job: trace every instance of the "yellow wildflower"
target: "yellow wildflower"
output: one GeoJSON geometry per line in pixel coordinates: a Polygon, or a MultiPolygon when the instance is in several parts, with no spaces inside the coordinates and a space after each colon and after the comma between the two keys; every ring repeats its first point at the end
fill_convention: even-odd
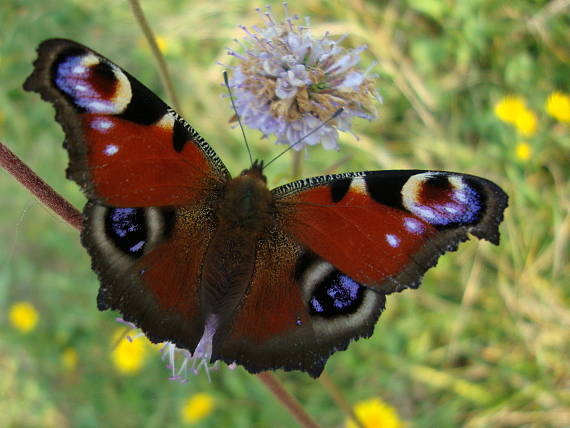
{"type": "Polygon", "coordinates": [[[169,47],[169,43],[167,39],[163,36],[159,35],[156,36],[156,41],[159,48],[161,52],[165,53],[168,51],[169,47]]]}
{"type": "MultiPolygon", "coordinates": [[[[404,425],[400,419],[395,409],[378,398],[372,398],[367,400],[361,401],[354,406],[354,410],[357,416],[365,428],[402,428],[404,425]]],[[[357,426],[350,418],[346,422],[346,428],[357,428],[357,426]]]]}
{"type": "Polygon", "coordinates": [[[526,142],[521,142],[517,144],[516,149],[516,156],[521,160],[525,161],[529,159],[531,157],[532,153],[532,149],[530,145],[526,142]]]}
{"type": "Polygon", "coordinates": [[[570,123],[570,95],[557,91],[553,91],[550,95],[547,100],[545,107],[548,114],[553,117],[559,121],[563,122],[570,123]]]}
{"type": "Polygon", "coordinates": [[[112,337],[112,345],[117,344],[112,353],[112,360],[118,371],[124,374],[133,374],[139,371],[142,367],[146,359],[150,346],[148,346],[148,339],[145,337],[140,337],[130,341],[126,338],[120,338],[124,333],[124,329],[121,328],[116,330],[112,337]]]}
{"type": "Polygon", "coordinates": [[[191,424],[193,424],[207,417],[214,409],[214,399],[211,395],[204,393],[198,393],[186,400],[181,410],[181,415],[184,422],[191,424]]]}
{"type": "Polygon", "coordinates": [[[511,96],[502,97],[495,105],[494,110],[496,116],[501,120],[508,123],[515,123],[520,114],[526,110],[526,106],[525,102],[523,98],[519,96],[511,96]]]}
{"type": "Polygon", "coordinates": [[[9,318],[10,322],[15,328],[19,330],[23,333],[28,333],[32,331],[36,326],[39,318],[38,313],[34,306],[28,302],[17,302],[12,305],[9,312],[9,318]]]}
{"type": "Polygon", "coordinates": [[[77,351],[73,348],[69,347],[65,349],[64,350],[61,356],[61,362],[64,368],[70,371],[75,369],[77,365],[78,360],[78,356],[77,351]]]}
{"type": "Polygon", "coordinates": [[[525,110],[521,111],[515,121],[515,125],[517,129],[520,134],[526,137],[531,137],[536,133],[537,125],[537,117],[535,113],[529,110],[525,110]]]}
{"type": "MultiPolygon", "coordinates": [[[[155,40],[157,44],[160,51],[164,54],[170,53],[171,49],[171,44],[169,39],[161,35],[156,35],[155,40]]],[[[145,50],[150,50],[147,40],[141,36],[138,41],[138,46],[145,50]]]]}

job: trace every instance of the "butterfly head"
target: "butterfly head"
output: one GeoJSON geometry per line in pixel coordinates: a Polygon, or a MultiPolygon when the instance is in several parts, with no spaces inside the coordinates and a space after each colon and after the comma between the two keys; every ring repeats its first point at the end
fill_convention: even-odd
{"type": "Polygon", "coordinates": [[[268,183],[266,177],[263,173],[264,165],[264,161],[262,160],[255,160],[249,169],[246,169],[241,172],[240,176],[248,176],[256,178],[264,182],[264,183],[268,183]]]}

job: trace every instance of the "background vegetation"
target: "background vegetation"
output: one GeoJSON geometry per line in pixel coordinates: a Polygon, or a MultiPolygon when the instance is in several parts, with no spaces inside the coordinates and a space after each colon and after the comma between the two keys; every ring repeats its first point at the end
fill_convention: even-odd
{"type": "MultiPolygon", "coordinates": [[[[553,90],[568,92],[570,76],[568,46],[568,1],[523,0],[514,3],[489,0],[322,1],[308,0],[289,6],[297,14],[311,16],[314,33],[349,34],[346,46],[369,45],[364,64],[378,58],[378,88],[384,99],[380,120],[355,124],[360,141],[346,135],[340,153],[314,148],[304,162],[304,175],[317,175],[332,167],[337,171],[404,168],[445,169],[480,175],[498,182],[510,196],[500,247],[472,241],[445,257],[426,276],[421,289],[392,296],[372,338],[354,343],[331,359],[326,369],[352,403],[377,396],[391,405],[402,420],[415,427],[531,427],[568,426],[570,419],[570,270],[568,265],[570,145],[569,124],[548,114],[544,104],[553,90]],[[498,119],[495,104],[509,94],[520,96],[536,121],[534,130],[498,119]]],[[[11,427],[174,427],[189,423],[187,400],[199,393],[206,418],[195,418],[203,427],[293,427],[294,421],[256,379],[241,369],[216,371],[210,384],[203,374],[184,384],[171,382],[157,351],[144,344],[135,362],[114,352],[115,314],[98,312],[94,303],[98,285],[76,231],[49,212],[7,174],[0,171],[0,426],[11,427]]],[[[68,155],[61,148],[63,133],[53,119],[52,107],[21,89],[40,41],[54,36],[74,39],[100,51],[164,96],[153,59],[125,1],[15,0],[0,2],[0,138],[58,191],[80,208],[85,200],[75,185],[63,177],[68,155]]],[[[160,40],[175,81],[186,118],[205,136],[234,174],[248,165],[240,133],[227,124],[231,113],[223,92],[220,62],[230,61],[224,51],[241,33],[236,24],[253,25],[261,23],[253,8],[264,5],[250,0],[143,2],[143,7],[160,40]]],[[[343,427],[345,417],[317,382],[296,372],[277,375],[323,426],[343,427]]],[[[279,149],[249,130],[256,156],[267,160],[279,149]]],[[[275,164],[269,179],[272,186],[290,180],[290,158],[275,164]]],[[[282,16],[280,3],[274,2],[275,15],[282,16]]]]}

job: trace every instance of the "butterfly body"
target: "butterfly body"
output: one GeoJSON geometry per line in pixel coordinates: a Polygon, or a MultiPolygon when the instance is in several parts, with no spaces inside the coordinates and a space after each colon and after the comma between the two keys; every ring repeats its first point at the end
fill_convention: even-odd
{"type": "Polygon", "coordinates": [[[240,300],[245,294],[253,276],[255,262],[256,246],[274,220],[274,199],[259,168],[253,166],[250,170],[246,170],[239,176],[229,181],[216,211],[216,227],[204,258],[200,282],[201,296],[201,306],[205,312],[204,320],[212,314],[220,317],[233,313],[240,300]]]}
{"type": "Polygon", "coordinates": [[[34,71],[23,86],[55,105],[57,119],[66,133],[65,146],[69,153],[68,177],[78,183],[87,197],[81,239],[92,259],[92,266],[101,283],[97,302],[100,310],[114,309],[141,328],[153,342],[169,341],[193,353],[206,331],[213,342],[211,359],[236,362],[252,372],[272,369],[301,370],[318,377],[331,354],[346,348],[352,340],[370,336],[385,305],[385,295],[418,286],[423,275],[444,252],[454,250],[469,234],[497,243],[507,196],[497,185],[478,176],[439,171],[367,171],[306,178],[269,190],[261,163],[256,163],[233,179],[214,151],[187,122],[133,77],[101,55],[77,43],[54,38],[41,44],[34,71]]]}

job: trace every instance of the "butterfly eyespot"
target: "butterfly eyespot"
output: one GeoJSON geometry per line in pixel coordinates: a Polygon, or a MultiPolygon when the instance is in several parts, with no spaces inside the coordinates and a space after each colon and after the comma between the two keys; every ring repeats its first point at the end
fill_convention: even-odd
{"type": "Polygon", "coordinates": [[[309,308],[312,315],[316,315],[324,317],[333,317],[343,315],[351,314],[357,311],[362,302],[365,289],[358,283],[349,277],[336,270],[329,274],[317,284],[312,293],[309,303],[309,308]]]}
{"type": "Polygon", "coordinates": [[[103,61],[94,54],[73,50],[61,56],[60,61],[56,64],[55,75],[55,85],[62,91],[69,96],[75,105],[89,113],[108,114],[120,114],[127,108],[132,96],[130,83],[124,73],[115,66],[103,61]]]}
{"type": "Polygon", "coordinates": [[[412,175],[402,188],[402,203],[409,211],[422,219],[435,226],[464,225],[476,223],[484,210],[481,194],[464,179],[458,176],[434,172],[412,175]]]}
{"type": "MultiPolygon", "coordinates": [[[[86,227],[93,240],[93,250],[98,251],[103,251],[111,253],[116,260],[114,268],[119,269],[124,269],[133,261],[142,257],[164,240],[169,237],[174,227],[175,217],[173,210],[169,208],[121,208],[107,207],[96,204],[88,204],[85,211],[89,213],[89,221],[86,227]]],[[[145,268],[139,271],[140,276],[145,273],[145,268]]]]}
{"type": "Polygon", "coordinates": [[[105,219],[105,227],[107,236],[119,250],[126,254],[135,257],[143,256],[144,248],[148,238],[148,233],[146,221],[144,213],[144,209],[128,208],[112,208],[108,210],[105,219]]]}
{"type": "Polygon", "coordinates": [[[329,263],[310,252],[306,252],[299,259],[295,274],[303,288],[303,295],[310,315],[325,318],[331,318],[355,314],[361,307],[366,295],[372,292],[348,276],[336,269],[329,263]]]}

